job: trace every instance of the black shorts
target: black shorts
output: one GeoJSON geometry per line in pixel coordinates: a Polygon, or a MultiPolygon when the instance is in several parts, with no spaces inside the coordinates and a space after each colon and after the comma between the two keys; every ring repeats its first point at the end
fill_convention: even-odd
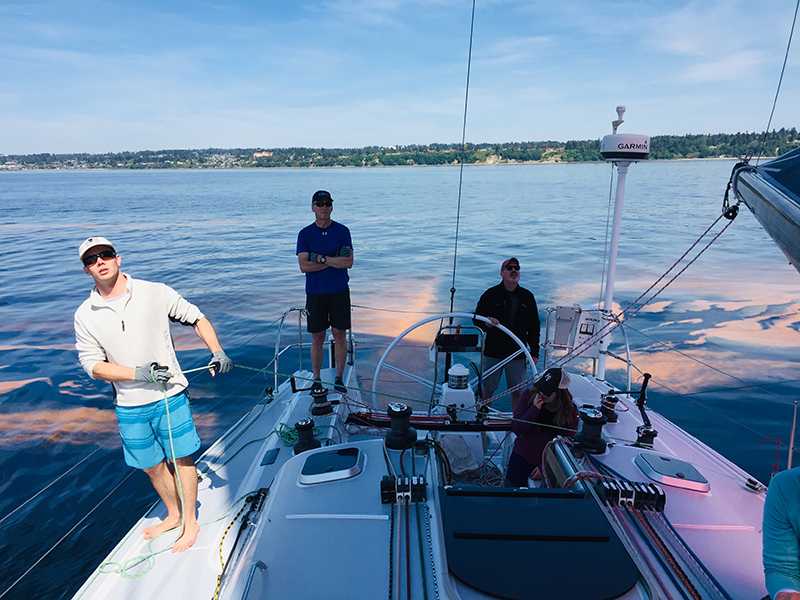
{"type": "Polygon", "coordinates": [[[351,328],[351,310],[349,288],[340,292],[329,294],[315,294],[307,293],[306,308],[308,312],[307,331],[312,334],[325,331],[329,326],[341,330],[347,330],[351,328]]]}

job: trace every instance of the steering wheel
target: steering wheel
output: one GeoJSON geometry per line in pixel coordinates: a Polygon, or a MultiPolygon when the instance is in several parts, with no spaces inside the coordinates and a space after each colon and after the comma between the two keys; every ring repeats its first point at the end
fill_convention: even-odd
{"type": "MultiPolygon", "coordinates": [[[[373,408],[377,408],[378,397],[377,390],[378,378],[387,356],[396,345],[408,334],[419,327],[432,321],[457,317],[478,320],[487,323],[491,323],[491,319],[476,314],[456,312],[451,312],[434,315],[417,322],[398,335],[389,345],[382,355],[374,371],[372,392],[373,404],[373,408]]],[[[500,323],[494,326],[504,332],[519,346],[523,353],[534,374],[538,372],[535,362],[523,342],[511,331],[500,323]]]]}

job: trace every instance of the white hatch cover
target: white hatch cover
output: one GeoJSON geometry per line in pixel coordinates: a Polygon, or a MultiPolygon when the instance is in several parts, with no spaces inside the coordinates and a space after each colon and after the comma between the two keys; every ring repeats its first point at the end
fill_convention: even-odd
{"type": "Polygon", "coordinates": [[[692,465],[685,461],[654,454],[640,453],[634,459],[634,463],[651,479],[662,484],[702,492],[710,492],[710,482],[692,465]]]}
{"type": "Polygon", "coordinates": [[[321,483],[350,478],[359,474],[363,469],[365,458],[364,454],[356,447],[349,447],[326,451],[320,451],[313,453],[309,453],[299,476],[299,483],[307,485],[321,483]]]}

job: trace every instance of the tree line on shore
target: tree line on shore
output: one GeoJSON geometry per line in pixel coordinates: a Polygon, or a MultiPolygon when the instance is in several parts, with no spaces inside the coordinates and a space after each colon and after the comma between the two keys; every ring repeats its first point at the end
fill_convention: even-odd
{"type": "MultiPolygon", "coordinates": [[[[277,148],[170,150],[90,154],[86,153],[60,154],[0,155],[0,169],[11,170],[38,169],[84,169],[223,168],[313,167],[335,167],[421,165],[524,163],[535,162],[579,162],[602,161],[599,139],[562,142],[552,141],[467,144],[439,144],[352,148],[277,148]]],[[[680,136],[652,136],[649,160],[721,158],[741,158],[751,155],[765,157],[778,156],[800,145],[800,138],[796,128],[774,130],[768,134],[751,132],[731,134],[696,134],[680,136]]]]}

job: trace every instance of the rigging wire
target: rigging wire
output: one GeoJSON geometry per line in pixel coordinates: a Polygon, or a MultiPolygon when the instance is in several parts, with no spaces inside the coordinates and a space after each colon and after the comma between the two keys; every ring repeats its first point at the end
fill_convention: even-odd
{"type": "Polygon", "coordinates": [[[378,312],[385,312],[401,314],[416,314],[427,315],[440,314],[443,310],[426,311],[412,310],[407,310],[387,308],[372,307],[363,305],[351,304],[352,308],[356,308],[361,309],[378,312]]]}
{"type": "Polygon", "coordinates": [[[451,288],[450,291],[450,312],[453,312],[454,302],[457,259],[460,217],[462,194],[463,175],[465,154],[467,115],[472,55],[476,0],[473,0],[470,28],[468,59],[463,120],[458,194],[455,237],[454,242],[453,267],[451,288]]]}
{"type": "MultiPolygon", "coordinates": [[[[743,384],[742,386],[734,388],[726,388],[715,390],[709,390],[692,394],[677,394],[681,396],[695,395],[741,389],[756,389],[769,395],[770,391],[758,384],[750,384],[746,381],[706,362],[683,351],[673,347],[669,344],[658,339],[640,330],[628,325],[628,328],[658,344],[663,346],[669,351],[675,352],[684,357],[720,374],[735,380],[743,384]]],[[[791,383],[798,380],[776,382],[779,383],[791,383]]]]}
{"type": "Polygon", "coordinates": [[[57,546],[74,532],[82,523],[130,477],[136,471],[132,469],[95,507],[94,507],[54,544],[32,565],[0,595],[1,599],[24,578],[52,552],[57,546]]]}
{"type": "Polygon", "coordinates": [[[762,155],[764,150],[779,96],[783,79],[785,72],[796,23],[798,13],[798,9],[800,9],[800,0],[797,0],[786,50],[780,76],[775,95],[772,108],[766,129],[765,130],[758,156],[756,159],[756,166],[762,155]]]}
{"type": "Polygon", "coordinates": [[[608,336],[618,327],[632,318],[641,310],[650,303],[690,267],[727,229],[733,221],[729,220],[721,230],[703,247],[673,276],[641,304],[633,310],[637,303],[661,283],[690,253],[713,228],[724,215],[720,215],[684,253],[681,257],[677,260],[646,290],[637,298],[631,302],[616,315],[613,321],[609,321],[583,342],[574,348],[566,355],[555,362],[554,366],[565,364],[580,354],[582,350],[598,342],[608,336]]]}
{"type": "Polygon", "coordinates": [[[0,524],[1,524],[13,515],[35,499],[83,463],[85,462],[111,442],[115,437],[112,435],[87,455],[49,483],[44,487],[23,502],[0,519],[0,524]]]}

